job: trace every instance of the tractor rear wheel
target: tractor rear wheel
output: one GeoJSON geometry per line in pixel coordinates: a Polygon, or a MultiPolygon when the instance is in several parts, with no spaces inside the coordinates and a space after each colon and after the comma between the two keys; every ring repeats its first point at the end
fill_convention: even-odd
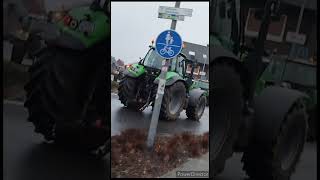
{"type": "Polygon", "coordinates": [[[72,50],[56,49],[50,48],[43,51],[38,57],[37,61],[29,68],[30,80],[25,86],[25,90],[27,95],[25,106],[28,110],[29,114],[28,120],[33,123],[36,132],[42,134],[46,140],[69,146],[76,147],[80,150],[90,151],[98,148],[104,145],[110,137],[110,130],[108,126],[105,112],[107,107],[107,98],[106,94],[107,88],[107,82],[105,78],[106,65],[99,61],[88,61],[92,56],[88,53],[73,52],[72,50]],[[98,83],[93,86],[93,84],[97,79],[98,83]],[[93,95],[91,88],[94,88],[93,95]]]}
{"type": "Polygon", "coordinates": [[[242,160],[244,164],[243,168],[246,172],[250,178],[254,179],[265,180],[288,180],[294,171],[304,147],[307,132],[307,124],[305,107],[302,102],[298,101],[292,106],[290,111],[287,114],[281,126],[277,135],[273,141],[273,145],[268,146],[266,143],[261,143],[254,141],[250,144],[248,148],[244,153],[242,160]]]}
{"type": "Polygon", "coordinates": [[[186,102],[186,88],[183,82],[179,81],[178,81],[173,84],[174,85],[168,86],[166,87],[162,101],[160,112],[160,119],[167,120],[176,120],[179,116],[186,102]]]}
{"type": "Polygon", "coordinates": [[[242,86],[240,76],[235,67],[232,63],[223,62],[221,63],[217,63],[213,65],[213,72],[210,77],[213,81],[213,88],[212,92],[215,93],[211,96],[210,96],[213,103],[210,107],[210,111],[213,112],[213,120],[210,124],[210,128],[213,135],[210,139],[210,164],[212,168],[210,173],[210,177],[215,176],[223,171],[225,163],[228,158],[232,156],[233,152],[233,147],[237,138],[239,130],[242,120],[242,109],[243,105],[242,92],[242,86]]]}
{"type": "Polygon", "coordinates": [[[120,80],[118,91],[119,99],[123,105],[131,109],[138,110],[143,107],[144,104],[142,103],[138,103],[136,99],[136,95],[138,87],[139,82],[138,79],[133,78],[128,76],[126,76],[120,80]]]}

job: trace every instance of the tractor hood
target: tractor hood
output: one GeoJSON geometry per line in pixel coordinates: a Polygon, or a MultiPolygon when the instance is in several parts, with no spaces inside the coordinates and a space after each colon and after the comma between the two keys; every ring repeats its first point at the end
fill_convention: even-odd
{"type": "Polygon", "coordinates": [[[125,70],[124,74],[129,76],[132,77],[136,78],[140,76],[145,73],[145,68],[144,66],[137,63],[135,64],[129,65],[127,69],[125,70]]]}

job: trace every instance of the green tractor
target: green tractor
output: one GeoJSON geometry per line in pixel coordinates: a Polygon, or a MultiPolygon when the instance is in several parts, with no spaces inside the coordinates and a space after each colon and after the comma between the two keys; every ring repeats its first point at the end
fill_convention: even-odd
{"type": "Polygon", "coordinates": [[[240,0],[211,0],[210,45],[210,80],[212,84],[210,87],[212,104],[209,111],[213,113],[210,128],[210,176],[214,177],[220,174],[224,169],[227,159],[231,157],[234,152],[243,153],[242,159],[243,165],[243,169],[251,179],[260,180],[270,180],[289,179],[294,171],[304,148],[307,131],[307,116],[305,100],[308,98],[306,94],[297,90],[279,86],[270,86],[261,88],[258,94],[259,80],[264,71],[269,65],[263,56],[267,54],[264,47],[269,27],[271,21],[277,21],[280,16],[280,0],[267,0],[263,9],[256,9],[255,15],[261,22],[257,38],[252,47],[246,46],[244,42],[244,19],[240,2],[240,0]]]}
{"type": "Polygon", "coordinates": [[[24,52],[32,54],[35,63],[29,68],[30,80],[25,86],[26,96],[25,106],[29,113],[28,121],[32,122],[35,128],[35,132],[42,134],[47,141],[76,148],[81,151],[90,152],[94,152],[102,156],[110,151],[110,130],[108,117],[106,109],[110,108],[107,93],[108,87],[110,79],[105,76],[109,71],[108,66],[107,57],[111,57],[110,52],[110,1],[100,2],[100,0],[95,0],[90,4],[71,9],[64,13],[62,17],[54,21],[49,19],[41,20],[30,18],[24,13],[19,16],[24,31],[28,33],[26,44],[30,42],[32,37],[38,37],[45,42],[45,46],[39,46],[31,52],[23,50],[18,52],[24,52]]]}
{"type": "Polygon", "coordinates": [[[294,60],[286,57],[282,58],[278,57],[279,58],[272,58],[268,66],[263,73],[258,83],[257,94],[259,94],[263,88],[270,86],[280,86],[288,88],[293,89],[306,93],[309,97],[306,101],[306,107],[308,115],[308,140],[312,141],[316,140],[317,128],[317,91],[316,72],[317,74],[316,64],[309,62],[305,60],[294,60]]]}
{"type": "MultiPolygon", "coordinates": [[[[160,111],[160,119],[167,120],[176,120],[179,116],[182,110],[186,108],[186,114],[189,119],[199,121],[204,112],[207,100],[205,94],[206,92],[195,86],[193,86],[193,79],[192,75],[186,75],[186,68],[188,63],[194,64],[194,61],[188,59],[184,54],[181,53],[171,60],[166,77],[165,89],[160,111]]],[[[159,77],[164,59],[158,55],[153,46],[151,46],[145,57],[138,62],[140,63],[133,64],[128,67],[124,74],[124,78],[120,82],[118,91],[119,99],[124,106],[135,110],[142,111],[150,105],[154,105],[159,81],[159,77]]],[[[195,66],[192,66],[192,72],[195,66]]]]}
{"type": "Polygon", "coordinates": [[[209,97],[209,82],[208,80],[204,80],[198,79],[200,80],[194,80],[194,82],[192,86],[194,86],[191,88],[199,88],[205,91],[205,92],[204,96],[205,95],[207,99],[207,105],[209,105],[209,99],[208,101],[209,97]]]}

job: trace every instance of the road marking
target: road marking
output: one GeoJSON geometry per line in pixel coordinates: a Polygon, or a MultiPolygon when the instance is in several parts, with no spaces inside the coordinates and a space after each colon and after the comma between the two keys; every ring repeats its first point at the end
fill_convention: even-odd
{"type": "Polygon", "coordinates": [[[24,103],[25,102],[17,101],[9,100],[5,100],[4,99],[3,104],[9,104],[18,105],[22,105],[23,107],[24,103]]]}

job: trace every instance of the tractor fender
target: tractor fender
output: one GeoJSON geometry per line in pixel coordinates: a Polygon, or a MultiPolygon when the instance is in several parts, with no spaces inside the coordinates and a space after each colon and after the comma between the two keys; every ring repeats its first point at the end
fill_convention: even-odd
{"type": "Polygon", "coordinates": [[[254,105],[255,115],[253,125],[253,136],[257,142],[261,142],[267,145],[272,145],[273,141],[276,137],[280,129],[282,122],[285,118],[290,109],[294,104],[297,100],[308,97],[307,95],[298,91],[286,88],[274,86],[266,87],[260,94],[254,98],[254,105]]]}
{"type": "MultiPolygon", "coordinates": [[[[166,79],[166,84],[164,85],[168,86],[173,85],[175,82],[180,81],[182,81],[185,85],[185,80],[179,76],[173,76],[173,77],[167,80],[166,79]]],[[[159,84],[159,80],[157,77],[154,81],[155,84],[159,84]]]]}
{"type": "Polygon", "coordinates": [[[198,99],[205,93],[205,91],[199,88],[195,88],[197,89],[193,89],[189,91],[188,106],[196,106],[197,104],[198,99]]]}
{"type": "Polygon", "coordinates": [[[223,47],[219,45],[212,45],[214,46],[210,46],[210,58],[209,63],[212,64],[217,61],[223,59],[231,59],[237,61],[235,62],[240,62],[240,59],[235,55],[234,55],[232,51],[230,51],[223,47]]]}
{"type": "Polygon", "coordinates": [[[127,70],[123,71],[123,75],[126,76],[133,78],[137,78],[137,76],[136,76],[132,73],[130,72],[126,69],[127,70]]]}

